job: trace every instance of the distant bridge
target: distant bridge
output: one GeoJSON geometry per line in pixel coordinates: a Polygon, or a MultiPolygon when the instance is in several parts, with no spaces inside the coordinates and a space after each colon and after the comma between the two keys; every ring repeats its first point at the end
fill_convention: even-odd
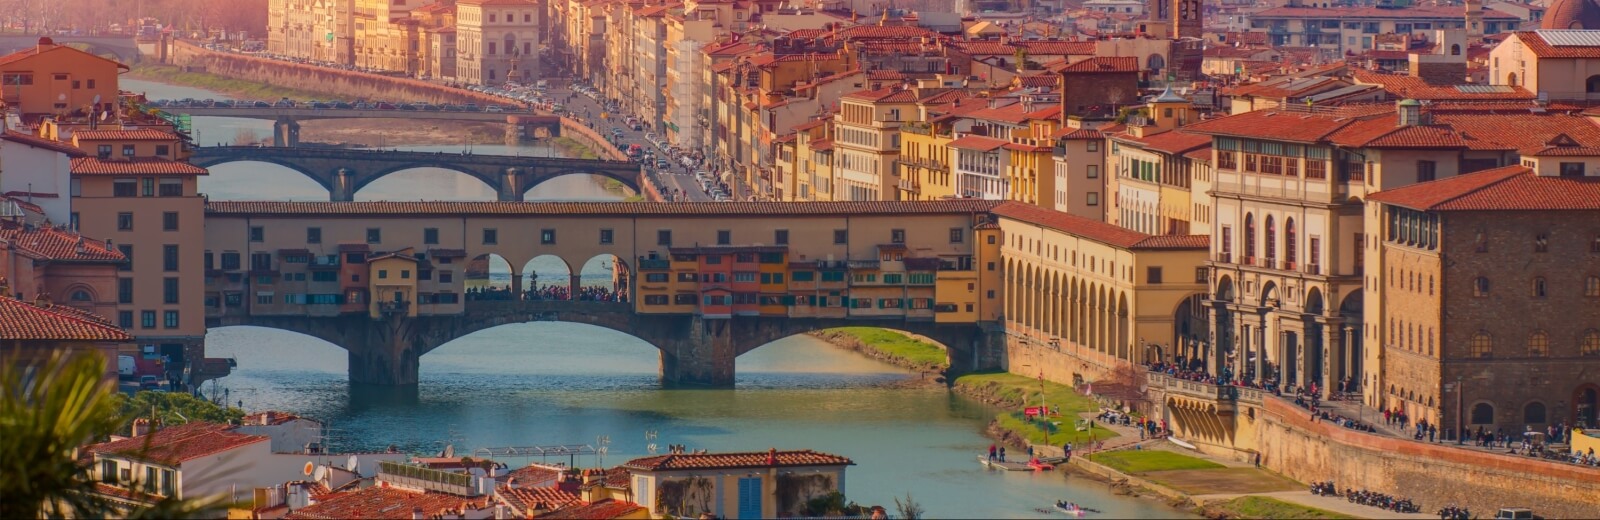
{"type": "Polygon", "coordinates": [[[384,109],[349,109],[294,107],[198,107],[164,106],[157,109],[168,113],[204,117],[226,117],[274,120],[274,146],[299,146],[299,121],[330,119],[375,119],[440,120],[497,122],[509,125],[507,134],[511,137],[560,137],[562,123],[559,116],[522,111],[512,112],[408,110],[384,109]]]}
{"type": "MultiPolygon", "coordinates": [[[[119,62],[126,64],[137,63],[141,55],[139,42],[131,36],[49,36],[55,43],[82,48],[96,55],[114,55],[119,62]]],[[[0,53],[7,54],[38,45],[40,35],[24,35],[22,36],[0,36],[0,53]]],[[[154,41],[150,42],[153,50],[154,41]]]]}
{"type": "Polygon", "coordinates": [[[440,168],[460,172],[479,180],[496,191],[499,201],[522,201],[526,191],[539,184],[557,177],[574,174],[596,175],[615,180],[641,194],[641,167],[632,162],[565,158],[365,150],[332,148],[223,146],[198,148],[189,162],[204,167],[233,162],[265,162],[290,168],[315,181],[329,191],[331,202],[352,201],[355,193],[376,180],[399,171],[425,167],[440,168]]]}

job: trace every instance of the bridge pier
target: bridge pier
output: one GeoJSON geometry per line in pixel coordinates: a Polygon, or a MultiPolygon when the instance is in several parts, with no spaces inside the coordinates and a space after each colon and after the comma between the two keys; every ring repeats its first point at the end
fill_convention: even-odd
{"type": "Polygon", "coordinates": [[[517,168],[508,168],[502,173],[500,185],[496,187],[497,193],[497,200],[504,202],[513,201],[519,202],[524,200],[524,190],[519,176],[519,172],[517,168]]]}
{"type": "Polygon", "coordinates": [[[298,147],[299,139],[300,124],[293,119],[286,117],[280,117],[274,124],[274,145],[278,147],[298,147]]]}
{"type": "Polygon", "coordinates": [[[735,320],[727,319],[705,319],[699,316],[682,318],[674,325],[688,329],[661,335],[656,341],[660,350],[661,382],[666,386],[730,387],[734,384],[734,360],[737,355],[735,320]]]}
{"type": "Polygon", "coordinates": [[[329,191],[331,202],[348,202],[353,201],[354,190],[352,188],[351,172],[345,168],[340,168],[336,173],[333,179],[332,185],[329,191]]]}

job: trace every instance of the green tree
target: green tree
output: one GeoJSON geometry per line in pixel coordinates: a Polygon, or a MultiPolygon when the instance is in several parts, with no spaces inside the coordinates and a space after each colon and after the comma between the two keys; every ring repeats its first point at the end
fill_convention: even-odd
{"type": "Polygon", "coordinates": [[[74,457],[79,446],[106,439],[132,420],[119,409],[115,382],[104,379],[105,363],[101,356],[68,354],[58,350],[38,363],[17,362],[14,355],[0,367],[0,498],[0,518],[60,518],[69,517],[187,518],[218,515],[228,506],[220,500],[182,500],[166,497],[151,505],[128,511],[95,494],[90,462],[74,457]]]}
{"type": "MultiPolygon", "coordinates": [[[[176,425],[198,421],[220,423],[238,422],[244,415],[243,409],[221,406],[186,393],[147,391],[140,391],[131,398],[118,394],[119,411],[123,416],[152,418],[155,424],[166,425],[176,425]]],[[[120,431],[126,433],[126,428],[120,431]]]]}

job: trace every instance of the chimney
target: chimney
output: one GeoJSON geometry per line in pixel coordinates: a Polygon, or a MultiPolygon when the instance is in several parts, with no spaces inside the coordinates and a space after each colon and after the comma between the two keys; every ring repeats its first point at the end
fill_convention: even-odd
{"type": "Polygon", "coordinates": [[[35,306],[43,308],[49,308],[52,304],[51,299],[48,293],[41,291],[36,295],[35,306]]]}
{"type": "Polygon", "coordinates": [[[86,248],[85,239],[81,236],[79,236],[76,244],[75,251],[77,255],[83,255],[87,252],[86,248]]]}
{"type": "Polygon", "coordinates": [[[418,507],[414,507],[411,516],[412,520],[424,520],[425,515],[421,507],[417,506],[418,507]]]}
{"type": "Polygon", "coordinates": [[[148,419],[140,417],[134,420],[131,431],[131,437],[139,437],[149,433],[150,429],[150,423],[148,419]]]}
{"type": "Polygon", "coordinates": [[[1416,126],[1422,124],[1421,109],[1421,103],[1413,99],[1405,99],[1397,103],[1398,121],[1398,126],[1416,126]]]}
{"type": "Polygon", "coordinates": [[[775,448],[769,448],[767,459],[767,464],[770,466],[777,466],[777,452],[775,448]]]}
{"type": "Polygon", "coordinates": [[[55,45],[52,39],[46,35],[39,38],[37,45],[37,52],[40,53],[53,49],[55,45]]]}

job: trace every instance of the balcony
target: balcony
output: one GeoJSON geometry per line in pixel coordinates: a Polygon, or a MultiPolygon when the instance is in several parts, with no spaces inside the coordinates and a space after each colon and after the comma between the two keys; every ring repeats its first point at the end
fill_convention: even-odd
{"type": "Polygon", "coordinates": [[[670,268],[670,260],[663,258],[640,258],[638,262],[638,266],[640,270],[666,270],[670,268]]]}
{"type": "Polygon", "coordinates": [[[379,310],[381,314],[388,315],[407,314],[409,310],[410,302],[404,301],[387,301],[378,303],[379,310]]]}
{"type": "Polygon", "coordinates": [[[1322,274],[1320,265],[1316,264],[1309,264],[1304,267],[1306,268],[1305,273],[1313,275],[1318,275],[1322,274]]]}
{"type": "Polygon", "coordinates": [[[1232,256],[1231,252],[1223,252],[1215,255],[1214,261],[1220,263],[1232,263],[1232,256]]]}

